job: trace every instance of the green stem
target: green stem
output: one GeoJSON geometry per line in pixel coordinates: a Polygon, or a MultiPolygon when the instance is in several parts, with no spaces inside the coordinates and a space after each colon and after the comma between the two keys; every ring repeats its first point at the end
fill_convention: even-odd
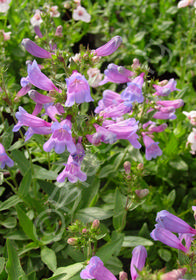
{"type": "Polygon", "coordinates": [[[4,181],[11,187],[12,190],[16,195],[17,191],[13,185],[5,178],[4,177],[4,181]]]}

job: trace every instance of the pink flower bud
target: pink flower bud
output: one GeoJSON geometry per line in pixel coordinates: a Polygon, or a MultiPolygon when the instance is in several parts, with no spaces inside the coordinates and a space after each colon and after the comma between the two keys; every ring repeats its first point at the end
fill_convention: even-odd
{"type": "Polygon", "coordinates": [[[75,238],[69,238],[67,241],[68,244],[73,246],[77,244],[77,239],[75,238]]]}
{"type": "Polygon", "coordinates": [[[92,228],[94,229],[98,229],[100,224],[100,221],[97,219],[95,219],[92,224],[92,228]]]}
{"type": "Polygon", "coordinates": [[[137,189],[139,190],[135,190],[136,195],[140,198],[143,198],[148,195],[149,191],[148,189],[140,189],[142,190],[137,189]]]}
{"type": "Polygon", "coordinates": [[[194,211],[194,214],[193,214],[196,221],[196,206],[192,206],[192,210],[194,211]]]}
{"type": "Polygon", "coordinates": [[[144,166],[143,163],[139,163],[137,167],[137,169],[142,170],[143,170],[144,166]]]}
{"type": "Polygon", "coordinates": [[[116,51],[122,42],[122,38],[120,36],[116,36],[114,37],[108,42],[104,45],[98,48],[94,51],[95,54],[102,57],[105,56],[107,56],[111,54],[116,51]]]}
{"type": "Polygon", "coordinates": [[[126,272],[122,271],[119,273],[119,280],[128,280],[128,276],[126,272]]]}
{"type": "Polygon", "coordinates": [[[63,35],[62,33],[63,29],[62,25],[58,25],[60,26],[57,26],[55,34],[55,36],[60,37],[64,36],[63,35]]]}
{"type": "Polygon", "coordinates": [[[84,235],[87,231],[87,229],[85,227],[83,230],[82,228],[82,232],[84,235]]]}
{"type": "Polygon", "coordinates": [[[124,169],[126,174],[130,174],[131,164],[129,161],[125,161],[127,162],[124,162],[124,169]]]}

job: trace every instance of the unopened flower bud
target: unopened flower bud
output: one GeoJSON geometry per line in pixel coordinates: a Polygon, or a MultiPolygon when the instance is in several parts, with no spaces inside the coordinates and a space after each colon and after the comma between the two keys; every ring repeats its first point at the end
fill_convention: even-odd
{"type": "Polygon", "coordinates": [[[128,280],[128,276],[126,272],[122,271],[119,273],[119,280],[128,280]]]}
{"type": "Polygon", "coordinates": [[[100,225],[100,221],[97,219],[95,219],[92,224],[92,228],[94,229],[98,229],[99,225],[100,225]]]}
{"type": "Polygon", "coordinates": [[[67,241],[68,244],[73,246],[77,244],[77,239],[75,238],[69,238],[67,241]]]}
{"type": "Polygon", "coordinates": [[[196,206],[192,206],[192,210],[194,211],[194,214],[193,214],[196,221],[196,206]]]}
{"type": "Polygon", "coordinates": [[[87,229],[85,227],[83,230],[82,228],[82,232],[84,235],[87,231],[87,229]]]}
{"type": "Polygon", "coordinates": [[[139,163],[137,167],[138,170],[143,170],[144,166],[143,163],[139,163]]]}
{"type": "Polygon", "coordinates": [[[140,63],[138,59],[136,58],[133,59],[133,64],[131,65],[134,71],[136,69],[140,66],[140,63]]]}
{"type": "Polygon", "coordinates": [[[55,36],[60,37],[64,36],[63,35],[62,33],[63,29],[62,25],[58,25],[60,26],[57,26],[55,34],[55,36]]]}
{"type": "Polygon", "coordinates": [[[64,8],[66,9],[70,9],[71,7],[71,5],[69,1],[66,1],[64,4],[64,8]]]}
{"type": "Polygon", "coordinates": [[[126,174],[130,174],[131,167],[131,163],[129,161],[125,161],[124,164],[124,169],[126,174]]]}
{"type": "Polygon", "coordinates": [[[161,86],[165,86],[168,82],[168,80],[163,80],[159,82],[160,87],[161,86]]]}
{"type": "Polygon", "coordinates": [[[136,195],[140,198],[143,198],[148,195],[149,191],[148,189],[143,189],[139,190],[135,190],[136,195]]]}

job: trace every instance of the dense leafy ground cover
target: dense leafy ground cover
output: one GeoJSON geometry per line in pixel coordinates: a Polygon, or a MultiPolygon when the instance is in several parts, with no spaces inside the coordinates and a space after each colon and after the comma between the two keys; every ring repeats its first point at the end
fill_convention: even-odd
{"type": "Polygon", "coordinates": [[[195,8],[192,1],[181,1],[186,7],[178,8],[178,2],[173,0],[87,1],[24,1],[0,1],[0,145],[0,235],[0,279],[18,280],[51,279],[67,280],[92,279],[145,279],[196,279],[196,249],[194,224],[196,217],[196,164],[195,160],[196,142],[196,114],[195,110],[196,96],[196,69],[195,8]]]}

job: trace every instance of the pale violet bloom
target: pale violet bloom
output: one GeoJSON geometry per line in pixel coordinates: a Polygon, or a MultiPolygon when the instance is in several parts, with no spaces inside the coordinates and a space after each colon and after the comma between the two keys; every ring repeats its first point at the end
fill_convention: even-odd
{"type": "Polygon", "coordinates": [[[33,128],[47,127],[51,127],[51,123],[49,123],[44,120],[26,112],[25,108],[24,110],[20,105],[18,113],[17,111],[15,115],[18,121],[18,123],[14,126],[13,131],[15,132],[19,130],[22,126],[25,126],[33,128]]]}
{"type": "Polygon", "coordinates": [[[4,147],[0,142],[0,167],[1,169],[5,168],[5,165],[9,166],[7,167],[12,167],[14,164],[13,160],[7,155],[4,147]]]}
{"type": "Polygon", "coordinates": [[[108,82],[111,82],[119,84],[120,83],[126,83],[131,81],[131,77],[135,74],[133,72],[127,69],[122,66],[114,65],[116,64],[110,63],[107,68],[104,72],[105,77],[104,78],[99,84],[99,85],[103,85],[108,82]]]}
{"type": "Polygon", "coordinates": [[[64,26],[60,25],[58,26],[57,27],[55,32],[55,36],[58,37],[63,37],[63,32],[62,34],[63,28],[63,27],[64,26]]]}
{"type": "Polygon", "coordinates": [[[84,76],[77,72],[74,72],[70,77],[66,79],[67,87],[67,99],[65,105],[66,107],[70,107],[75,104],[73,103],[81,104],[81,103],[94,101],[91,96],[90,93],[90,87],[88,83],[88,82],[84,76]]]}
{"type": "Polygon", "coordinates": [[[60,122],[54,122],[51,127],[52,133],[52,135],[49,139],[43,146],[44,151],[49,152],[54,148],[55,152],[59,154],[63,153],[65,151],[65,147],[67,147],[67,150],[71,153],[77,152],[76,151],[76,147],[73,141],[71,129],[71,121],[67,119],[66,119],[60,122]]]}
{"type": "Polygon", "coordinates": [[[150,137],[144,133],[143,136],[143,140],[145,147],[145,156],[147,160],[151,160],[153,158],[157,158],[155,157],[160,156],[162,155],[162,151],[159,147],[159,145],[158,147],[159,142],[156,142],[150,137]]]}
{"type": "Polygon", "coordinates": [[[89,13],[87,12],[85,8],[79,5],[78,7],[77,5],[77,8],[73,10],[73,14],[72,16],[74,20],[78,21],[80,20],[84,22],[89,23],[91,19],[91,17],[89,13]]]}
{"type": "Polygon", "coordinates": [[[150,235],[156,242],[157,240],[173,248],[175,248],[181,250],[186,253],[187,253],[188,250],[187,249],[181,242],[176,235],[171,232],[168,230],[162,227],[158,223],[157,225],[156,223],[155,228],[151,233],[150,235]]]}
{"type": "Polygon", "coordinates": [[[178,217],[174,215],[166,210],[163,210],[157,213],[156,222],[159,223],[160,226],[163,227],[168,230],[177,233],[185,233],[196,234],[196,230],[194,229],[188,224],[184,221],[178,217]]]}
{"type": "Polygon", "coordinates": [[[40,26],[43,21],[41,17],[41,11],[38,9],[37,9],[34,15],[30,20],[30,22],[33,27],[36,34],[39,38],[42,38],[43,36],[40,29],[40,26]]]}
{"type": "Polygon", "coordinates": [[[9,10],[10,6],[11,0],[1,0],[0,3],[0,13],[5,13],[9,10]]]}
{"type": "Polygon", "coordinates": [[[51,53],[44,49],[38,46],[38,45],[28,38],[26,38],[22,40],[22,44],[26,50],[27,51],[31,54],[36,57],[43,58],[51,58],[51,53]]]}
{"type": "Polygon", "coordinates": [[[132,280],[136,280],[138,278],[138,274],[136,270],[136,268],[140,271],[142,270],[145,264],[145,263],[147,256],[147,252],[144,246],[138,245],[140,246],[135,247],[132,252],[132,257],[131,262],[130,269],[132,280]]]}
{"type": "Polygon", "coordinates": [[[105,280],[117,280],[115,276],[106,268],[100,258],[96,256],[95,256],[91,258],[88,265],[87,264],[86,268],[81,271],[80,276],[83,279],[88,279],[105,280]]]}
{"type": "Polygon", "coordinates": [[[180,280],[181,277],[184,276],[187,270],[187,268],[178,268],[180,269],[175,269],[169,272],[162,275],[161,276],[161,280],[175,280],[179,279],[180,280]]]}
{"type": "Polygon", "coordinates": [[[94,54],[101,57],[107,56],[115,52],[118,48],[122,42],[122,38],[120,36],[116,36],[112,38],[112,39],[102,46],[93,51],[94,54]]]}
{"type": "Polygon", "coordinates": [[[156,89],[156,93],[155,91],[154,95],[161,96],[168,96],[171,92],[177,90],[177,91],[180,90],[176,88],[177,83],[173,78],[169,80],[167,84],[163,86],[158,85],[154,85],[152,86],[156,89]]]}
{"type": "Polygon", "coordinates": [[[64,182],[67,177],[68,179],[71,183],[75,183],[79,180],[83,182],[86,181],[87,177],[87,176],[83,171],[82,173],[80,164],[73,160],[72,156],[70,155],[66,164],[64,164],[65,166],[64,170],[59,174],[57,178],[57,182],[61,182],[60,183],[64,182]]]}

